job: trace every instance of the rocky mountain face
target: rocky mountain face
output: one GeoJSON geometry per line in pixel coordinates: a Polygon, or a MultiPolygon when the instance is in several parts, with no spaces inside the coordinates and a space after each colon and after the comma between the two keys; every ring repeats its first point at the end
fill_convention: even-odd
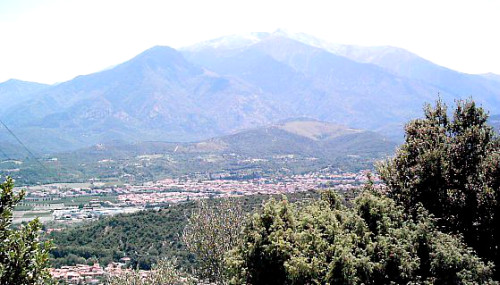
{"type": "MultiPolygon", "coordinates": [[[[434,101],[439,96],[452,105],[454,99],[472,97],[492,113],[500,113],[500,82],[484,76],[464,74],[438,66],[406,51],[395,48],[364,48],[329,44],[305,35],[294,35],[278,32],[225,37],[186,48],[179,51],[166,47],[154,47],[128,61],[108,70],[84,76],[53,86],[48,86],[15,81],[10,81],[0,84],[0,98],[4,104],[0,117],[30,148],[43,152],[70,150],[98,143],[117,140],[131,142],[154,140],[169,141],[200,141],[282,121],[288,118],[304,117],[379,132],[392,138],[401,137],[403,124],[410,119],[419,116],[424,103],[434,101]]],[[[3,129],[0,133],[0,141],[10,140],[10,134],[3,129]]],[[[272,133],[284,131],[278,128],[268,130],[272,133]]]]}
{"type": "MultiPolygon", "coordinates": [[[[435,88],[441,93],[449,93],[454,96],[464,97],[471,96],[478,102],[487,106],[496,103],[498,99],[500,86],[500,76],[492,73],[484,74],[469,74],[458,72],[436,64],[404,49],[390,46],[380,46],[370,47],[349,45],[345,45],[330,43],[306,34],[297,34],[284,32],[278,30],[275,34],[290,38],[303,43],[326,50],[334,54],[348,58],[358,62],[373,64],[378,66],[396,75],[425,83],[435,88]]],[[[265,35],[260,37],[264,39],[265,35]]]]}
{"type": "Polygon", "coordinates": [[[360,128],[376,130],[392,137],[400,137],[402,133],[402,125],[407,121],[420,115],[424,103],[436,100],[439,96],[451,106],[455,99],[472,97],[486,108],[498,110],[500,87],[497,83],[477,75],[470,75],[457,72],[438,66],[401,49],[386,47],[366,48],[328,44],[304,35],[290,35],[279,32],[272,34],[256,34],[252,37],[232,38],[230,42],[224,38],[203,43],[183,50],[183,54],[190,60],[224,75],[238,77],[259,86],[279,99],[282,105],[293,113],[322,120],[341,123],[360,128]],[[250,63],[243,60],[252,58],[250,63]]]}
{"type": "Polygon", "coordinates": [[[235,126],[246,128],[258,126],[273,120],[277,116],[273,106],[263,100],[262,92],[257,88],[238,79],[220,76],[186,61],[180,53],[168,47],[155,47],[108,71],[78,77],[67,82],[44,89],[29,100],[2,114],[2,119],[22,137],[29,139],[27,143],[34,146],[35,142],[44,142],[47,150],[65,150],[111,140],[135,141],[148,140],[170,140],[174,141],[197,140],[223,134],[234,130],[235,126]]]}

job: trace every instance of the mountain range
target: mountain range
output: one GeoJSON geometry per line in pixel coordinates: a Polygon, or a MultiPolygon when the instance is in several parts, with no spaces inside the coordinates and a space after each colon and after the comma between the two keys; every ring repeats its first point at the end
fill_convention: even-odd
{"type": "MultiPolygon", "coordinates": [[[[183,142],[204,140],[231,134],[293,118],[302,117],[349,126],[353,128],[375,131],[392,139],[401,139],[404,122],[421,115],[424,103],[433,101],[440,97],[451,105],[455,99],[471,97],[493,114],[500,114],[500,82],[496,75],[474,75],[457,72],[435,64],[407,51],[392,47],[362,47],[331,44],[304,34],[292,34],[279,31],[273,33],[258,33],[220,38],[178,50],[160,46],[154,47],[121,64],[104,71],[77,77],[72,80],[52,86],[12,80],[0,84],[0,99],[6,103],[2,106],[0,118],[28,147],[40,153],[71,150],[109,141],[137,142],[150,140],[183,142]]],[[[12,143],[12,135],[3,128],[0,132],[0,142],[12,143]]]]}

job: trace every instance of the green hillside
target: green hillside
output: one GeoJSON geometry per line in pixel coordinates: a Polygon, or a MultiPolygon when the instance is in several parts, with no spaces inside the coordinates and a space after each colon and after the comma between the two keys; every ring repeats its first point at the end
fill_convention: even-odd
{"type": "MultiPolygon", "coordinates": [[[[132,214],[124,214],[106,218],[60,232],[53,232],[47,237],[52,239],[56,248],[52,250],[51,255],[52,266],[59,267],[59,266],[98,261],[102,264],[106,264],[112,261],[117,261],[124,256],[131,257],[131,265],[147,269],[161,257],[177,258],[183,267],[188,268],[194,264],[194,257],[188,253],[180,237],[187,221],[187,216],[196,204],[191,202],[174,205],[158,210],[144,211],[132,214]]],[[[238,198],[242,203],[244,209],[249,212],[259,206],[271,197],[266,195],[257,195],[249,197],[238,198]]],[[[291,201],[310,199],[319,195],[315,192],[302,192],[288,195],[291,201]]]]}
{"type": "MultiPolygon", "coordinates": [[[[297,119],[274,125],[244,131],[231,135],[193,143],[147,142],[131,144],[120,142],[101,144],[71,152],[56,154],[39,159],[42,165],[34,160],[21,164],[18,171],[11,173],[19,185],[24,184],[55,182],[82,182],[94,178],[106,181],[129,182],[143,182],[171,176],[188,175],[208,175],[242,177],[249,175],[265,175],[273,173],[293,174],[314,171],[327,167],[337,168],[343,171],[356,171],[372,168],[375,161],[385,158],[394,152],[396,145],[377,133],[349,128],[344,126],[307,119],[297,119]],[[32,175],[38,171],[37,176],[32,175]]],[[[0,163],[0,171],[6,171],[11,168],[3,167],[0,163]]]]}

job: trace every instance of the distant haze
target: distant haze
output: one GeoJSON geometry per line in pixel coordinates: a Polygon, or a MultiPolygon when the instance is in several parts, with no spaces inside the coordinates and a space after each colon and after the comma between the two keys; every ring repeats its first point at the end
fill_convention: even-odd
{"type": "Polygon", "coordinates": [[[2,31],[0,50],[0,82],[13,78],[44,83],[62,82],[83,74],[87,74],[108,68],[126,60],[146,49],[156,45],[164,45],[178,48],[221,36],[256,31],[271,32],[279,28],[310,34],[334,43],[374,46],[389,45],[403,48],[440,65],[466,73],[500,73],[500,42],[497,35],[500,24],[500,1],[485,0],[469,1],[387,1],[356,0],[352,1],[233,1],[225,0],[203,1],[159,1],[77,0],[73,1],[53,0],[2,0],[0,4],[0,24],[2,31]]]}

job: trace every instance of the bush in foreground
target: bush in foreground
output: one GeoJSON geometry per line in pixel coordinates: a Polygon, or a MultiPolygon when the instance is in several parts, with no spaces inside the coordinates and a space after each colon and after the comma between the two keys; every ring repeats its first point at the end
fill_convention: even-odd
{"type": "Polygon", "coordinates": [[[50,249],[50,242],[44,242],[40,241],[40,237],[41,223],[36,219],[17,229],[12,229],[13,210],[15,206],[24,196],[24,191],[16,195],[13,190],[14,185],[12,179],[7,177],[6,181],[0,184],[0,284],[47,284],[51,283],[50,275],[48,271],[48,252],[50,249]]]}
{"type": "Polygon", "coordinates": [[[262,212],[253,214],[244,229],[243,238],[239,245],[227,255],[226,260],[229,272],[229,283],[234,284],[428,284],[496,284],[492,279],[493,266],[482,261],[456,237],[438,231],[432,217],[420,207],[416,218],[411,217],[391,199],[384,197],[369,189],[353,201],[352,207],[345,207],[337,195],[331,192],[325,192],[325,199],[300,205],[291,204],[286,199],[281,201],[271,200],[264,205],[262,212]]]}

